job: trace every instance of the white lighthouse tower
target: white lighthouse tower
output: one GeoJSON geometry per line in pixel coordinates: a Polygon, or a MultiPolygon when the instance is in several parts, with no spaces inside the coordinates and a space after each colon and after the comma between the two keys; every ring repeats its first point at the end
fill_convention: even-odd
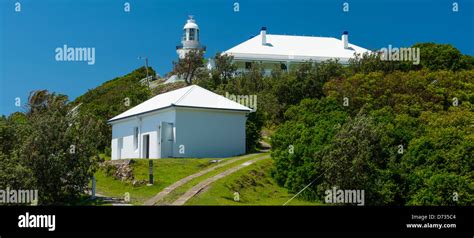
{"type": "Polygon", "coordinates": [[[177,53],[180,59],[183,59],[188,52],[193,49],[196,49],[205,51],[206,47],[200,44],[200,31],[199,27],[194,19],[192,15],[190,15],[186,23],[183,28],[183,34],[181,42],[181,45],[176,46],[177,50],[177,53]]]}

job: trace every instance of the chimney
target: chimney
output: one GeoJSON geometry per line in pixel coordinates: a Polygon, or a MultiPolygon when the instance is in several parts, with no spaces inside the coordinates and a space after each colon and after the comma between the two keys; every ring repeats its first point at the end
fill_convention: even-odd
{"type": "Polygon", "coordinates": [[[261,36],[262,41],[262,45],[266,45],[267,43],[266,36],[266,32],[267,28],[266,27],[262,27],[261,30],[260,34],[261,36]]]}
{"type": "Polygon", "coordinates": [[[344,31],[342,36],[342,40],[344,48],[344,49],[348,49],[349,48],[348,35],[348,31],[344,31]]]}

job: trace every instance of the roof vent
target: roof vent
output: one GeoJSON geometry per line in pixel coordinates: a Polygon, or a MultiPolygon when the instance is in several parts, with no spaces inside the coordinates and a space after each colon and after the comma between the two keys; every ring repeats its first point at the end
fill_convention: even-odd
{"type": "Polygon", "coordinates": [[[266,45],[267,44],[266,35],[267,28],[266,27],[262,27],[260,33],[262,41],[262,45],[266,45]]]}
{"type": "Polygon", "coordinates": [[[349,48],[348,35],[348,31],[344,31],[342,36],[342,40],[344,48],[344,49],[348,49],[349,48]]]}

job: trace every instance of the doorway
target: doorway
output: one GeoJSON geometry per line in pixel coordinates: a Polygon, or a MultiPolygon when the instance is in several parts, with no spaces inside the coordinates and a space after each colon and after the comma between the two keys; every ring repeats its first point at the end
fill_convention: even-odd
{"type": "Polygon", "coordinates": [[[118,137],[118,142],[116,156],[117,159],[121,159],[122,158],[123,144],[123,139],[121,136],[119,139],[118,137]]]}
{"type": "Polygon", "coordinates": [[[148,134],[144,135],[143,136],[143,153],[142,153],[144,158],[150,158],[150,153],[149,138],[150,138],[148,134]]]}
{"type": "Polygon", "coordinates": [[[173,133],[173,123],[166,122],[162,122],[161,125],[161,154],[162,158],[168,158],[173,156],[173,144],[174,140],[173,133]]]}

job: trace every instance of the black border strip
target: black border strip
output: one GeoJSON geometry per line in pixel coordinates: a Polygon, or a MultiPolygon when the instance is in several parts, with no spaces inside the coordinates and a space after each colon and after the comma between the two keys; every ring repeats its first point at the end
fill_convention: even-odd
{"type": "Polygon", "coordinates": [[[107,206],[93,207],[89,206],[49,207],[24,207],[2,206],[0,210],[0,234],[8,232],[48,232],[46,228],[18,228],[18,217],[26,213],[40,215],[56,215],[56,232],[218,232],[222,231],[241,232],[381,232],[407,232],[412,233],[437,232],[472,232],[474,207],[413,207],[329,206],[188,206],[125,206],[117,207],[107,206]],[[411,215],[429,215],[431,214],[437,215],[446,214],[452,214],[456,216],[455,220],[423,221],[433,223],[455,223],[457,228],[433,229],[408,229],[406,223],[424,223],[418,220],[413,220],[411,215]]]}

